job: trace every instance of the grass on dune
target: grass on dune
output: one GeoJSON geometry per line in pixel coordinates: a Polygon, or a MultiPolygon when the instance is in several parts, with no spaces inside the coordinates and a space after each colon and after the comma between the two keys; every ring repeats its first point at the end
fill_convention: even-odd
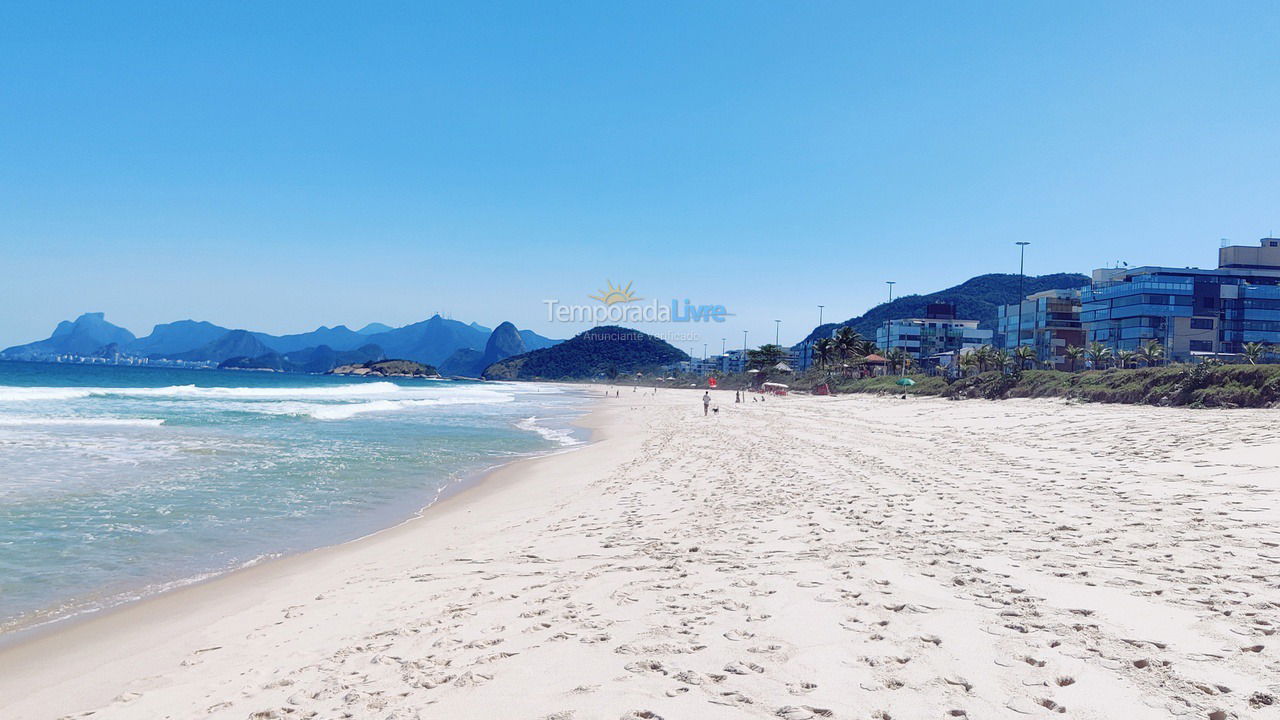
{"type": "MultiPolygon", "coordinates": [[[[1229,365],[1198,364],[1132,369],[1110,369],[1075,373],[1049,370],[1028,370],[1007,374],[991,371],[947,383],[944,378],[909,374],[916,384],[904,387],[897,384],[900,376],[851,379],[814,370],[776,380],[788,383],[793,389],[807,391],[827,380],[835,393],[874,393],[942,396],[953,399],[1062,398],[1094,402],[1203,407],[1266,407],[1280,403],[1280,365],[1229,365]]],[[[750,378],[730,376],[723,381],[722,387],[747,387],[750,378]]]]}

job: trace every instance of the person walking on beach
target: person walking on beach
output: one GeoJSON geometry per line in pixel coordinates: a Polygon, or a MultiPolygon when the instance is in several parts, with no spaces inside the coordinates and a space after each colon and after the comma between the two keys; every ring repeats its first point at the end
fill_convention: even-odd
{"type": "Polygon", "coordinates": [[[708,415],[711,399],[708,392],[704,392],[704,395],[702,401],[704,409],[704,416],[708,415]]]}

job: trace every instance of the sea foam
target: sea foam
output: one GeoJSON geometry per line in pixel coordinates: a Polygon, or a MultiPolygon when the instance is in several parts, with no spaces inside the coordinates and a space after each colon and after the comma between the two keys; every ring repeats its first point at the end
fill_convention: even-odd
{"type": "Polygon", "coordinates": [[[546,439],[564,446],[571,446],[583,443],[577,438],[573,437],[571,430],[567,428],[552,428],[539,424],[537,416],[532,416],[514,423],[514,426],[522,430],[534,432],[546,439]]]}

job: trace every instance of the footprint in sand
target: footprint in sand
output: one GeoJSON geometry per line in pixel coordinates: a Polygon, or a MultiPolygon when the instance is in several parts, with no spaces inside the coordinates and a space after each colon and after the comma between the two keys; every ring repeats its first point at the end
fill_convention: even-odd
{"type": "Polygon", "coordinates": [[[825,708],[818,708],[806,705],[804,706],[785,706],[778,709],[775,713],[775,715],[786,720],[811,720],[818,717],[829,718],[835,714],[830,710],[825,708]]]}

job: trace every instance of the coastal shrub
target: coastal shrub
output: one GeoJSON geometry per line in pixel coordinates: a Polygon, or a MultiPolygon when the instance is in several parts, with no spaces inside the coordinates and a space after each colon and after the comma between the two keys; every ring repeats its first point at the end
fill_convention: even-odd
{"type": "Polygon", "coordinates": [[[945,378],[920,375],[912,375],[906,376],[914,381],[915,385],[905,386],[896,385],[901,375],[853,379],[836,379],[832,384],[832,388],[835,392],[844,393],[858,392],[863,393],[905,394],[912,395],[941,395],[947,386],[945,378]]]}
{"type": "MultiPolygon", "coordinates": [[[[948,383],[944,378],[912,375],[915,385],[904,388],[895,384],[899,376],[851,379],[812,369],[786,380],[795,390],[808,391],[829,379],[832,391],[838,393],[863,393],[933,395],[954,399],[1061,398],[1092,402],[1223,408],[1280,405],[1280,365],[1228,365],[1204,363],[1123,369],[1116,368],[1078,372],[1047,370],[1030,370],[1005,373],[990,371],[948,383]]],[[[723,380],[721,387],[734,387],[723,380]]]]}

